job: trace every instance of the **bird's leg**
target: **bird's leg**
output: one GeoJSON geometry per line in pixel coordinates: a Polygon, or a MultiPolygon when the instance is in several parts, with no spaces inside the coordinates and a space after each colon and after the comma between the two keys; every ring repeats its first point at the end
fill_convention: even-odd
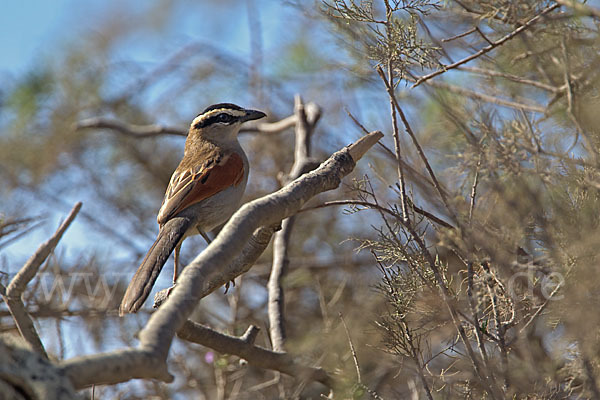
{"type": "Polygon", "coordinates": [[[174,267],[173,280],[173,284],[175,284],[178,276],[179,274],[179,256],[182,243],[182,240],[176,247],[174,251],[174,267]]]}
{"type": "MultiPolygon", "coordinates": [[[[212,241],[208,236],[206,233],[199,229],[198,230],[198,231],[202,237],[206,240],[206,241],[209,246],[212,242],[212,241]]],[[[225,291],[224,294],[227,294],[228,290],[230,286],[235,287],[235,282],[234,280],[230,280],[232,281],[226,283],[225,287],[225,291]]]]}
{"type": "Polygon", "coordinates": [[[203,238],[204,238],[208,245],[210,245],[212,241],[205,232],[202,231],[198,229],[198,231],[203,238]]]}

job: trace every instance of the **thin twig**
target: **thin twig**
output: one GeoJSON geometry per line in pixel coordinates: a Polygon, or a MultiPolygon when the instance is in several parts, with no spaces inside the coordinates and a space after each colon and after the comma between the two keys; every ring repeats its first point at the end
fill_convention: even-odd
{"type": "MultiPolygon", "coordinates": [[[[401,144],[397,120],[396,111],[394,106],[392,93],[388,89],[388,97],[390,98],[390,102],[392,125],[396,159],[397,159],[397,164],[398,180],[400,187],[400,197],[402,214],[404,221],[409,221],[407,198],[405,185],[404,172],[402,166],[401,144]]],[[[377,70],[385,84],[386,87],[394,88],[394,79],[392,59],[390,54],[387,63],[387,79],[380,66],[378,66],[377,70]]],[[[393,11],[388,1],[384,1],[386,9],[386,33],[389,41],[392,41],[392,30],[391,23],[393,15],[393,11]]]]}
{"type": "Polygon", "coordinates": [[[477,193],[477,189],[479,177],[479,171],[481,163],[481,155],[480,153],[479,158],[477,164],[472,186],[471,189],[470,199],[469,214],[469,225],[473,224],[472,223],[473,212],[475,207],[477,193]]]}
{"type": "Polygon", "coordinates": [[[483,361],[489,369],[489,362],[482,331],[479,320],[478,303],[476,303],[474,296],[474,276],[473,263],[468,261],[467,266],[467,295],[472,316],[473,320],[473,329],[476,335],[478,348],[482,357],[483,361]]]}
{"type": "Polygon", "coordinates": [[[446,90],[483,101],[519,110],[523,109],[524,110],[544,114],[548,108],[538,104],[531,104],[521,103],[500,98],[468,89],[459,86],[446,83],[444,82],[432,81],[427,83],[428,86],[440,88],[446,90]]]}
{"type": "Polygon", "coordinates": [[[488,290],[490,296],[496,329],[496,335],[499,339],[497,343],[500,349],[502,363],[502,374],[504,378],[504,387],[505,391],[509,387],[508,366],[508,353],[505,334],[506,332],[507,324],[501,321],[498,300],[495,287],[496,280],[494,278],[487,262],[484,262],[482,265],[488,276],[486,283],[488,290]]]}
{"type": "Polygon", "coordinates": [[[485,54],[508,41],[538,22],[544,15],[560,7],[560,4],[554,4],[541,11],[540,13],[507,35],[487,46],[477,52],[443,68],[421,77],[413,84],[411,88],[414,88],[418,86],[422,83],[432,78],[442,74],[461,65],[473,60],[485,54]]]}
{"type": "Polygon", "coordinates": [[[185,129],[173,127],[168,127],[154,124],[148,125],[127,124],[116,120],[98,117],[94,117],[79,121],[74,128],[78,130],[85,129],[109,129],[115,131],[124,135],[139,138],[143,138],[154,137],[162,135],[172,135],[185,137],[188,133],[185,129]]]}
{"type": "MultiPolygon", "coordinates": [[[[384,144],[380,142],[378,142],[379,147],[384,151],[386,155],[396,162],[400,162],[404,170],[417,177],[417,179],[412,178],[417,184],[421,184],[425,182],[433,187],[434,183],[425,175],[418,171],[404,160],[398,160],[394,152],[384,144]]],[[[345,110],[348,115],[353,121],[366,135],[369,131],[357,120],[355,116],[351,114],[348,110],[345,110]]],[[[439,188],[447,193],[443,187],[439,188]]],[[[415,204],[411,202],[411,208],[415,204]]],[[[417,208],[415,211],[420,212],[417,210],[422,210],[417,208]]]]}
{"type": "Polygon", "coordinates": [[[343,315],[340,311],[339,315],[345,331],[349,345],[354,362],[356,370],[357,376],[357,381],[360,385],[362,383],[361,374],[360,368],[356,351],[354,346],[346,323],[343,317],[343,315]]]}
{"type": "Polygon", "coordinates": [[[557,93],[562,91],[564,87],[556,87],[551,85],[545,84],[541,82],[528,79],[515,75],[498,71],[475,67],[459,66],[456,70],[464,71],[487,76],[504,78],[518,83],[532,86],[548,91],[552,93],[557,93]]]}
{"type": "MultiPolygon", "coordinates": [[[[520,334],[524,332],[527,328],[541,313],[549,303],[557,292],[560,290],[564,281],[560,281],[553,290],[548,296],[544,303],[538,307],[536,311],[523,326],[519,331],[520,334]]],[[[567,276],[570,272],[570,269],[567,274],[567,276]]]]}
{"type": "Polygon", "coordinates": [[[479,27],[476,27],[476,31],[488,44],[493,45],[493,42],[489,39],[487,37],[481,30],[479,27]]]}
{"type": "Polygon", "coordinates": [[[453,297],[444,279],[444,275],[426,246],[422,238],[414,229],[411,224],[401,220],[399,221],[411,236],[419,248],[420,248],[425,259],[432,271],[444,302],[448,310],[454,326],[457,331],[469,358],[476,373],[479,378],[492,399],[498,399],[503,397],[492,381],[485,365],[482,366],[471,345],[471,342],[466,333],[454,304],[453,297]]]}
{"type": "Polygon", "coordinates": [[[461,38],[470,34],[476,31],[477,27],[474,27],[464,32],[448,38],[442,39],[440,40],[444,43],[448,42],[461,38]]]}
{"type": "MultiPolygon", "coordinates": [[[[389,209],[374,203],[358,200],[352,200],[338,200],[328,201],[321,204],[301,209],[298,213],[331,206],[348,205],[362,206],[372,208],[386,213],[395,218],[402,218],[402,216],[389,209]]],[[[436,216],[435,215],[412,204],[412,207],[415,212],[424,216],[433,222],[445,228],[451,229],[455,229],[455,227],[436,216]]]]}
{"type": "Polygon", "coordinates": [[[593,394],[593,398],[600,399],[600,389],[597,382],[595,373],[592,364],[587,356],[583,355],[582,360],[588,385],[590,389],[593,394]]]}
{"type": "Polygon", "coordinates": [[[415,147],[429,174],[432,180],[434,187],[438,193],[444,205],[455,221],[456,219],[455,215],[449,203],[444,190],[438,180],[428,160],[428,159],[419,143],[414,132],[411,127],[402,109],[397,101],[393,88],[389,83],[385,81],[381,68],[378,68],[378,72],[384,81],[388,94],[390,97],[392,105],[400,116],[407,132],[411,138],[415,147]]]}

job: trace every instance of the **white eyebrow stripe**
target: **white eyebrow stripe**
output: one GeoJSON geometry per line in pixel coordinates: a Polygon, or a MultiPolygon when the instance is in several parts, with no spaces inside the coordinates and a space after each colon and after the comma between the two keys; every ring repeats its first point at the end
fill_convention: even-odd
{"type": "Polygon", "coordinates": [[[244,110],[236,110],[225,108],[221,108],[223,109],[218,109],[212,110],[195,118],[192,123],[192,125],[196,125],[195,124],[213,116],[222,113],[226,113],[235,117],[241,117],[247,114],[244,110]]]}

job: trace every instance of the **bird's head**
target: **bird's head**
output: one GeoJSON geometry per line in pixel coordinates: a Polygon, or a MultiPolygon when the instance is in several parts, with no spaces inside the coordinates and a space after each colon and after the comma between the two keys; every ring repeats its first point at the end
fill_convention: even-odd
{"type": "Polygon", "coordinates": [[[220,142],[225,142],[235,140],[242,124],[245,122],[262,118],[266,116],[264,112],[249,109],[245,109],[234,104],[228,103],[220,103],[208,107],[194,119],[190,126],[189,137],[195,137],[220,142]]]}

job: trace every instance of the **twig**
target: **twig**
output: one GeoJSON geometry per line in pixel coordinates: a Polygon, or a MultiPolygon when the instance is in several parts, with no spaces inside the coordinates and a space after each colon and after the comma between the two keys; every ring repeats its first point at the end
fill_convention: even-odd
{"type": "Polygon", "coordinates": [[[537,15],[507,35],[487,46],[477,52],[443,68],[421,77],[413,84],[411,88],[414,88],[418,86],[422,83],[430,79],[446,72],[481,56],[510,40],[536,23],[546,14],[560,7],[560,4],[554,4],[544,9],[537,15]]]}
{"type": "MultiPolygon", "coordinates": [[[[388,89],[388,96],[390,99],[390,103],[393,135],[395,148],[395,154],[397,162],[398,182],[400,186],[400,197],[402,214],[404,221],[409,221],[407,198],[405,185],[404,172],[402,166],[402,162],[401,145],[396,113],[393,101],[392,93],[388,89]]],[[[387,67],[387,79],[380,66],[377,67],[377,70],[386,87],[395,88],[392,60],[392,55],[388,53],[387,67]]],[[[385,24],[387,38],[391,43],[392,39],[392,20],[394,11],[390,5],[388,0],[385,0],[386,16],[385,24]]]]}
{"type": "Polygon", "coordinates": [[[306,366],[301,364],[288,354],[269,350],[254,344],[254,340],[259,331],[257,327],[251,325],[242,337],[235,337],[220,333],[202,325],[188,320],[181,329],[177,332],[177,336],[181,339],[196,343],[213,349],[221,353],[234,355],[246,360],[250,364],[260,368],[269,369],[281,372],[299,379],[306,379],[320,382],[329,387],[333,387],[333,379],[323,369],[306,366]]]}
{"type": "Polygon", "coordinates": [[[479,99],[491,103],[519,110],[523,110],[545,114],[546,110],[546,107],[536,104],[530,104],[520,103],[496,97],[454,85],[443,82],[433,82],[427,82],[428,86],[440,88],[469,97],[479,99]]]}
{"type": "Polygon", "coordinates": [[[476,31],[478,27],[474,27],[464,32],[448,38],[442,39],[440,40],[444,43],[448,42],[461,38],[470,34],[476,31]]]}
{"type": "Polygon", "coordinates": [[[487,37],[481,30],[479,27],[476,27],[475,29],[476,31],[488,44],[493,45],[493,42],[489,39],[487,37]]]}
{"type": "MultiPolygon", "coordinates": [[[[27,227],[26,227],[21,231],[16,233],[14,236],[6,238],[4,241],[0,242],[0,250],[10,244],[20,239],[26,235],[39,227],[43,224],[43,221],[39,221],[27,227]]],[[[6,236],[11,234],[17,231],[17,228],[9,230],[8,232],[3,232],[0,226],[0,232],[1,236],[6,236]]],[[[34,219],[27,219],[23,222],[28,223],[34,219]]],[[[15,221],[20,224],[22,221],[15,221]]]]}
{"type": "Polygon", "coordinates": [[[474,369],[479,378],[492,399],[502,398],[502,395],[495,386],[493,381],[490,380],[490,376],[485,365],[481,365],[479,360],[473,349],[455,307],[451,292],[445,282],[443,273],[430,253],[422,238],[414,229],[411,224],[405,222],[400,219],[400,222],[411,236],[417,245],[421,250],[425,260],[431,269],[441,294],[441,296],[448,310],[454,326],[463,344],[474,369]]]}
{"type": "Polygon", "coordinates": [[[362,383],[361,374],[360,368],[356,351],[354,346],[346,323],[341,312],[340,311],[339,316],[343,325],[348,341],[351,352],[354,362],[356,370],[357,376],[357,381],[360,385],[362,383]]]}
{"type": "MultiPolygon", "coordinates": [[[[398,127],[396,114],[391,95],[390,96],[390,100],[392,124],[395,152],[395,156],[397,163],[398,182],[400,187],[400,197],[402,214],[402,218],[408,222],[408,215],[405,184],[404,173],[402,165],[403,165],[403,160],[401,150],[400,140],[398,127]]],[[[390,82],[387,81],[385,75],[380,75],[385,83],[386,81],[386,86],[393,85],[393,76],[391,72],[391,66],[388,66],[388,77],[390,82]]],[[[384,72],[379,67],[378,71],[384,72]]]]}
{"type": "MultiPolygon", "coordinates": [[[[396,162],[400,162],[404,170],[417,177],[419,179],[412,179],[418,184],[426,183],[432,186],[435,184],[425,175],[418,171],[413,167],[409,164],[403,160],[398,160],[394,152],[385,145],[384,143],[378,142],[378,146],[383,149],[386,155],[396,162]]],[[[365,134],[369,132],[348,110],[345,110],[348,115],[353,121],[365,134]]],[[[413,202],[410,206],[414,206],[413,202]]],[[[443,187],[442,190],[446,192],[443,187]]]]}
{"type": "Polygon", "coordinates": [[[487,76],[498,77],[504,78],[521,84],[524,84],[536,87],[540,89],[548,91],[552,93],[557,93],[562,91],[565,87],[557,87],[550,85],[537,81],[527,79],[519,76],[506,73],[498,71],[475,67],[460,66],[456,68],[461,71],[464,71],[487,76]]]}
{"type": "Polygon", "coordinates": [[[27,261],[11,281],[3,294],[4,299],[21,335],[33,348],[37,352],[46,358],[48,358],[42,343],[31,318],[26,309],[23,303],[22,298],[23,293],[26,288],[28,283],[34,278],[42,264],[58,244],[64,233],[76,217],[83,203],[79,202],[74,206],[65,220],[48,240],[40,245],[36,251],[27,261]]]}
{"type": "Polygon", "coordinates": [[[580,132],[584,138],[588,148],[595,160],[598,158],[598,152],[594,144],[589,135],[579,122],[574,112],[574,107],[573,86],[571,80],[569,64],[569,55],[567,49],[567,45],[564,36],[561,41],[561,48],[564,59],[564,64],[563,75],[565,82],[567,102],[567,110],[569,117],[575,126],[576,130],[576,136],[573,144],[565,151],[568,153],[577,145],[580,132]]]}
{"type": "Polygon", "coordinates": [[[486,280],[486,284],[490,298],[496,327],[496,335],[498,338],[498,344],[501,353],[502,367],[502,374],[504,378],[505,385],[504,383],[505,390],[509,387],[508,366],[508,353],[505,335],[506,333],[507,324],[501,321],[497,295],[495,287],[495,278],[494,278],[487,262],[483,262],[482,266],[489,276],[486,280]]]}
{"type": "Polygon", "coordinates": [[[598,386],[593,367],[588,357],[584,355],[582,358],[582,364],[583,364],[588,385],[590,389],[593,394],[593,398],[600,398],[600,389],[598,386]]]}
{"type": "Polygon", "coordinates": [[[480,154],[476,168],[475,175],[473,180],[473,184],[472,184],[470,197],[469,214],[469,225],[471,225],[472,221],[473,213],[476,201],[478,181],[479,179],[479,171],[481,163],[481,154],[480,154]]]}
{"type": "Polygon", "coordinates": [[[474,276],[473,263],[468,261],[467,266],[467,295],[470,308],[473,320],[473,329],[475,333],[477,340],[477,344],[484,363],[489,369],[489,364],[487,352],[485,347],[485,343],[480,325],[479,318],[478,305],[475,301],[474,294],[474,276]]]}
{"type": "Polygon", "coordinates": [[[385,81],[381,68],[378,68],[378,72],[384,81],[388,94],[390,97],[392,105],[396,110],[402,119],[406,131],[412,139],[413,143],[431,178],[434,186],[446,208],[455,221],[456,219],[455,215],[449,203],[445,193],[434,172],[408,121],[402,109],[397,101],[393,88],[389,83],[385,81]]]}
{"type": "MultiPolygon", "coordinates": [[[[356,200],[352,200],[338,200],[328,201],[321,204],[301,209],[298,213],[331,206],[350,205],[362,206],[376,209],[396,218],[402,218],[402,216],[388,209],[377,204],[365,201],[356,200]]],[[[431,213],[412,204],[412,208],[415,212],[424,216],[433,222],[448,229],[455,229],[452,225],[448,223],[431,213]]]]}
{"type": "Polygon", "coordinates": [[[519,333],[519,334],[523,333],[528,326],[537,318],[549,303],[550,301],[553,297],[559,290],[562,286],[563,282],[559,282],[553,290],[549,295],[543,304],[539,306],[535,312],[524,325],[520,328],[519,333]]]}
{"type": "Polygon", "coordinates": [[[143,125],[129,124],[107,118],[93,117],[78,122],[75,126],[76,130],[96,128],[97,129],[109,129],[125,135],[140,138],[157,137],[155,136],[165,135],[186,136],[188,132],[184,129],[153,124],[149,125],[143,125]]]}

